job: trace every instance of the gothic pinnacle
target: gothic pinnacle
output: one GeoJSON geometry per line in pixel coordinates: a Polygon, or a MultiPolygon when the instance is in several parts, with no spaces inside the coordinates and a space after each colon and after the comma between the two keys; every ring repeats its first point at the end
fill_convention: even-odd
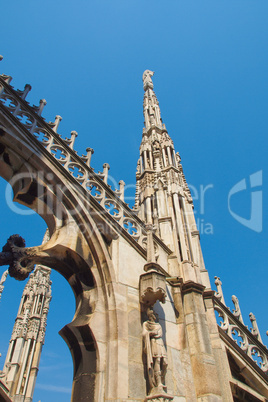
{"type": "Polygon", "coordinates": [[[31,90],[32,88],[30,84],[26,84],[23,91],[16,91],[20,94],[21,98],[25,100],[28,94],[31,90]]]}
{"type": "Polygon", "coordinates": [[[108,176],[108,172],[110,168],[110,165],[108,163],[104,163],[103,166],[103,180],[105,184],[107,184],[108,176]]]}
{"type": "Polygon", "coordinates": [[[92,155],[94,154],[94,150],[92,148],[88,147],[89,148],[86,148],[87,155],[87,159],[86,163],[88,167],[90,167],[91,159],[92,155]]]}
{"type": "Polygon", "coordinates": [[[72,132],[71,130],[71,136],[70,143],[69,145],[72,150],[74,147],[75,138],[79,135],[78,134],[77,132],[73,130],[72,132]]]}
{"type": "Polygon", "coordinates": [[[50,122],[50,123],[52,127],[53,131],[57,133],[57,131],[59,124],[62,119],[63,118],[59,115],[56,115],[54,123],[50,122]]]}
{"type": "Polygon", "coordinates": [[[145,128],[147,131],[151,128],[156,126],[162,130],[162,122],[160,112],[159,104],[156,96],[153,90],[154,86],[151,78],[154,74],[154,72],[149,70],[145,70],[142,77],[143,81],[143,87],[145,92],[144,97],[144,101],[143,105],[144,109],[144,120],[145,128]]]}
{"type": "Polygon", "coordinates": [[[44,107],[47,103],[45,99],[41,99],[39,103],[39,106],[37,108],[37,113],[40,117],[42,113],[42,112],[44,108],[44,107]]]}

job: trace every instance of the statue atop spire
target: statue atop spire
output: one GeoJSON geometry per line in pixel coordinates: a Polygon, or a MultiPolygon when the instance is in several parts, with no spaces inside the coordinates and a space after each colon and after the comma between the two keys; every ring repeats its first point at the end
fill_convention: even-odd
{"type": "Polygon", "coordinates": [[[156,96],[153,90],[154,86],[151,78],[154,74],[154,72],[150,70],[145,70],[143,74],[143,87],[145,92],[144,95],[143,110],[144,108],[144,119],[145,127],[146,131],[151,128],[157,126],[161,131],[163,127],[160,112],[159,104],[156,96]]]}
{"type": "Polygon", "coordinates": [[[154,72],[149,70],[145,70],[142,77],[143,81],[143,86],[145,92],[149,88],[153,90],[153,83],[151,78],[154,74],[154,72]]]}

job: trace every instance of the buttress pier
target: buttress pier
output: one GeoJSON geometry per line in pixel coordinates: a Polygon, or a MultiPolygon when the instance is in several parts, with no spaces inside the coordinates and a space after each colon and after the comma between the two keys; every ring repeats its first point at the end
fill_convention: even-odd
{"type": "MultiPolygon", "coordinates": [[[[30,86],[26,85],[24,91],[16,90],[10,85],[11,77],[4,75],[0,76],[0,174],[13,188],[14,200],[33,209],[46,221],[50,237],[43,244],[28,248],[13,244],[0,255],[0,265],[9,265],[10,275],[20,280],[25,279],[37,264],[54,269],[63,275],[73,289],[76,300],[76,311],[72,322],[67,324],[60,332],[70,349],[74,365],[72,401],[169,402],[265,401],[268,397],[267,349],[262,342],[255,317],[251,314],[252,330],[244,325],[238,299],[233,296],[234,312],[225,305],[220,278],[216,278],[216,293],[212,289],[201,251],[199,235],[196,225],[191,194],[184,175],[180,157],[162,121],[159,105],[152,82],[153,71],[146,70],[143,75],[144,100],[143,104],[144,124],[137,167],[135,205],[131,209],[124,201],[124,182],[120,181],[117,190],[107,185],[110,166],[104,163],[102,172],[96,173],[92,167],[93,148],[87,148],[86,153],[80,156],[73,150],[77,134],[74,130],[70,137],[65,139],[58,133],[61,117],[57,115],[54,122],[47,122],[41,117],[46,101],[41,99],[39,106],[30,106],[26,99],[30,86]]],[[[12,392],[5,382],[6,391],[12,399],[12,392]]]]}

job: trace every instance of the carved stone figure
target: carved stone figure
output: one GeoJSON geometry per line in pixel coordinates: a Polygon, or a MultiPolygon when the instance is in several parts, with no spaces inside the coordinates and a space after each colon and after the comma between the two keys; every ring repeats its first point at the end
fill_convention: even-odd
{"type": "Polygon", "coordinates": [[[153,152],[159,151],[160,149],[160,144],[158,140],[155,140],[153,143],[153,152]]]}
{"type": "Polygon", "coordinates": [[[143,323],[143,331],[144,351],[146,355],[147,364],[147,368],[148,378],[150,386],[150,395],[162,393],[164,391],[164,387],[165,376],[167,368],[167,353],[163,342],[162,335],[162,329],[161,325],[157,321],[157,316],[152,308],[148,308],[147,312],[148,320],[143,323]]]}
{"type": "Polygon", "coordinates": [[[138,160],[137,165],[137,167],[136,174],[140,174],[141,173],[141,169],[140,160],[138,160]]]}
{"type": "Polygon", "coordinates": [[[234,295],[232,297],[233,304],[234,302],[235,310],[233,308],[233,312],[234,316],[236,316],[238,320],[244,324],[241,311],[240,309],[239,302],[238,298],[234,295]]]}
{"type": "Polygon", "coordinates": [[[149,70],[145,70],[143,74],[143,78],[142,76],[143,81],[143,85],[145,92],[148,88],[153,89],[153,83],[151,78],[154,74],[155,73],[149,70]]]}

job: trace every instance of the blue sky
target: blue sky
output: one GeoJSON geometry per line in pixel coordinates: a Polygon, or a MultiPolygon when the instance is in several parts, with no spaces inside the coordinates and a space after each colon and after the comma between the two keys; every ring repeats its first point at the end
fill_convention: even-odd
{"type": "MultiPolygon", "coordinates": [[[[239,299],[244,321],[249,325],[248,315],[251,311],[256,315],[263,340],[267,344],[267,246],[267,161],[268,55],[267,51],[268,29],[267,21],[268,5],[267,0],[202,0],[156,0],[152,2],[142,0],[34,1],[21,2],[16,0],[12,7],[6,2],[1,4],[0,51],[4,58],[0,65],[0,72],[13,76],[12,86],[22,89],[27,82],[33,86],[27,100],[36,105],[42,97],[48,101],[43,113],[47,120],[53,121],[56,114],[63,116],[58,132],[68,138],[72,130],[78,131],[75,148],[81,156],[89,146],[95,149],[91,164],[98,172],[106,161],[111,165],[110,175],[116,183],[122,178],[128,186],[134,184],[136,167],[143,126],[142,104],[143,100],[142,74],[145,69],[155,70],[154,83],[163,119],[181,157],[186,178],[196,194],[195,207],[205,262],[212,282],[215,275],[221,276],[226,304],[232,309],[231,295],[235,294],[239,299]],[[252,210],[251,202],[250,175],[262,171],[262,185],[254,188],[263,199],[263,209],[258,203],[258,218],[262,218],[263,227],[261,231],[251,230],[233,217],[228,209],[228,195],[233,187],[245,178],[247,189],[233,195],[230,202],[232,213],[249,220],[252,210]],[[201,201],[202,190],[210,185],[201,201]]],[[[47,334],[33,402],[65,401],[70,399],[72,372],[71,356],[64,342],[57,333],[64,325],[72,320],[75,306],[72,292],[63,278],[53,273],[53,298],[49,314],[47,334]]],[[[40,217],[14,214],[7,205],[5,197],[6,183],[1,179],[1,225],[0,238],[2,246],[11,234],[19,232],[30,246],[40,244],[45,230],[45,224],[40,217]]],[[[2,366],[24,284],[8,278],[0,305],[0,312],[2,320],[0,346],[2,366]]],[[[133,197],[133,191],[128,191],[126,196],[133,197]]]]}

